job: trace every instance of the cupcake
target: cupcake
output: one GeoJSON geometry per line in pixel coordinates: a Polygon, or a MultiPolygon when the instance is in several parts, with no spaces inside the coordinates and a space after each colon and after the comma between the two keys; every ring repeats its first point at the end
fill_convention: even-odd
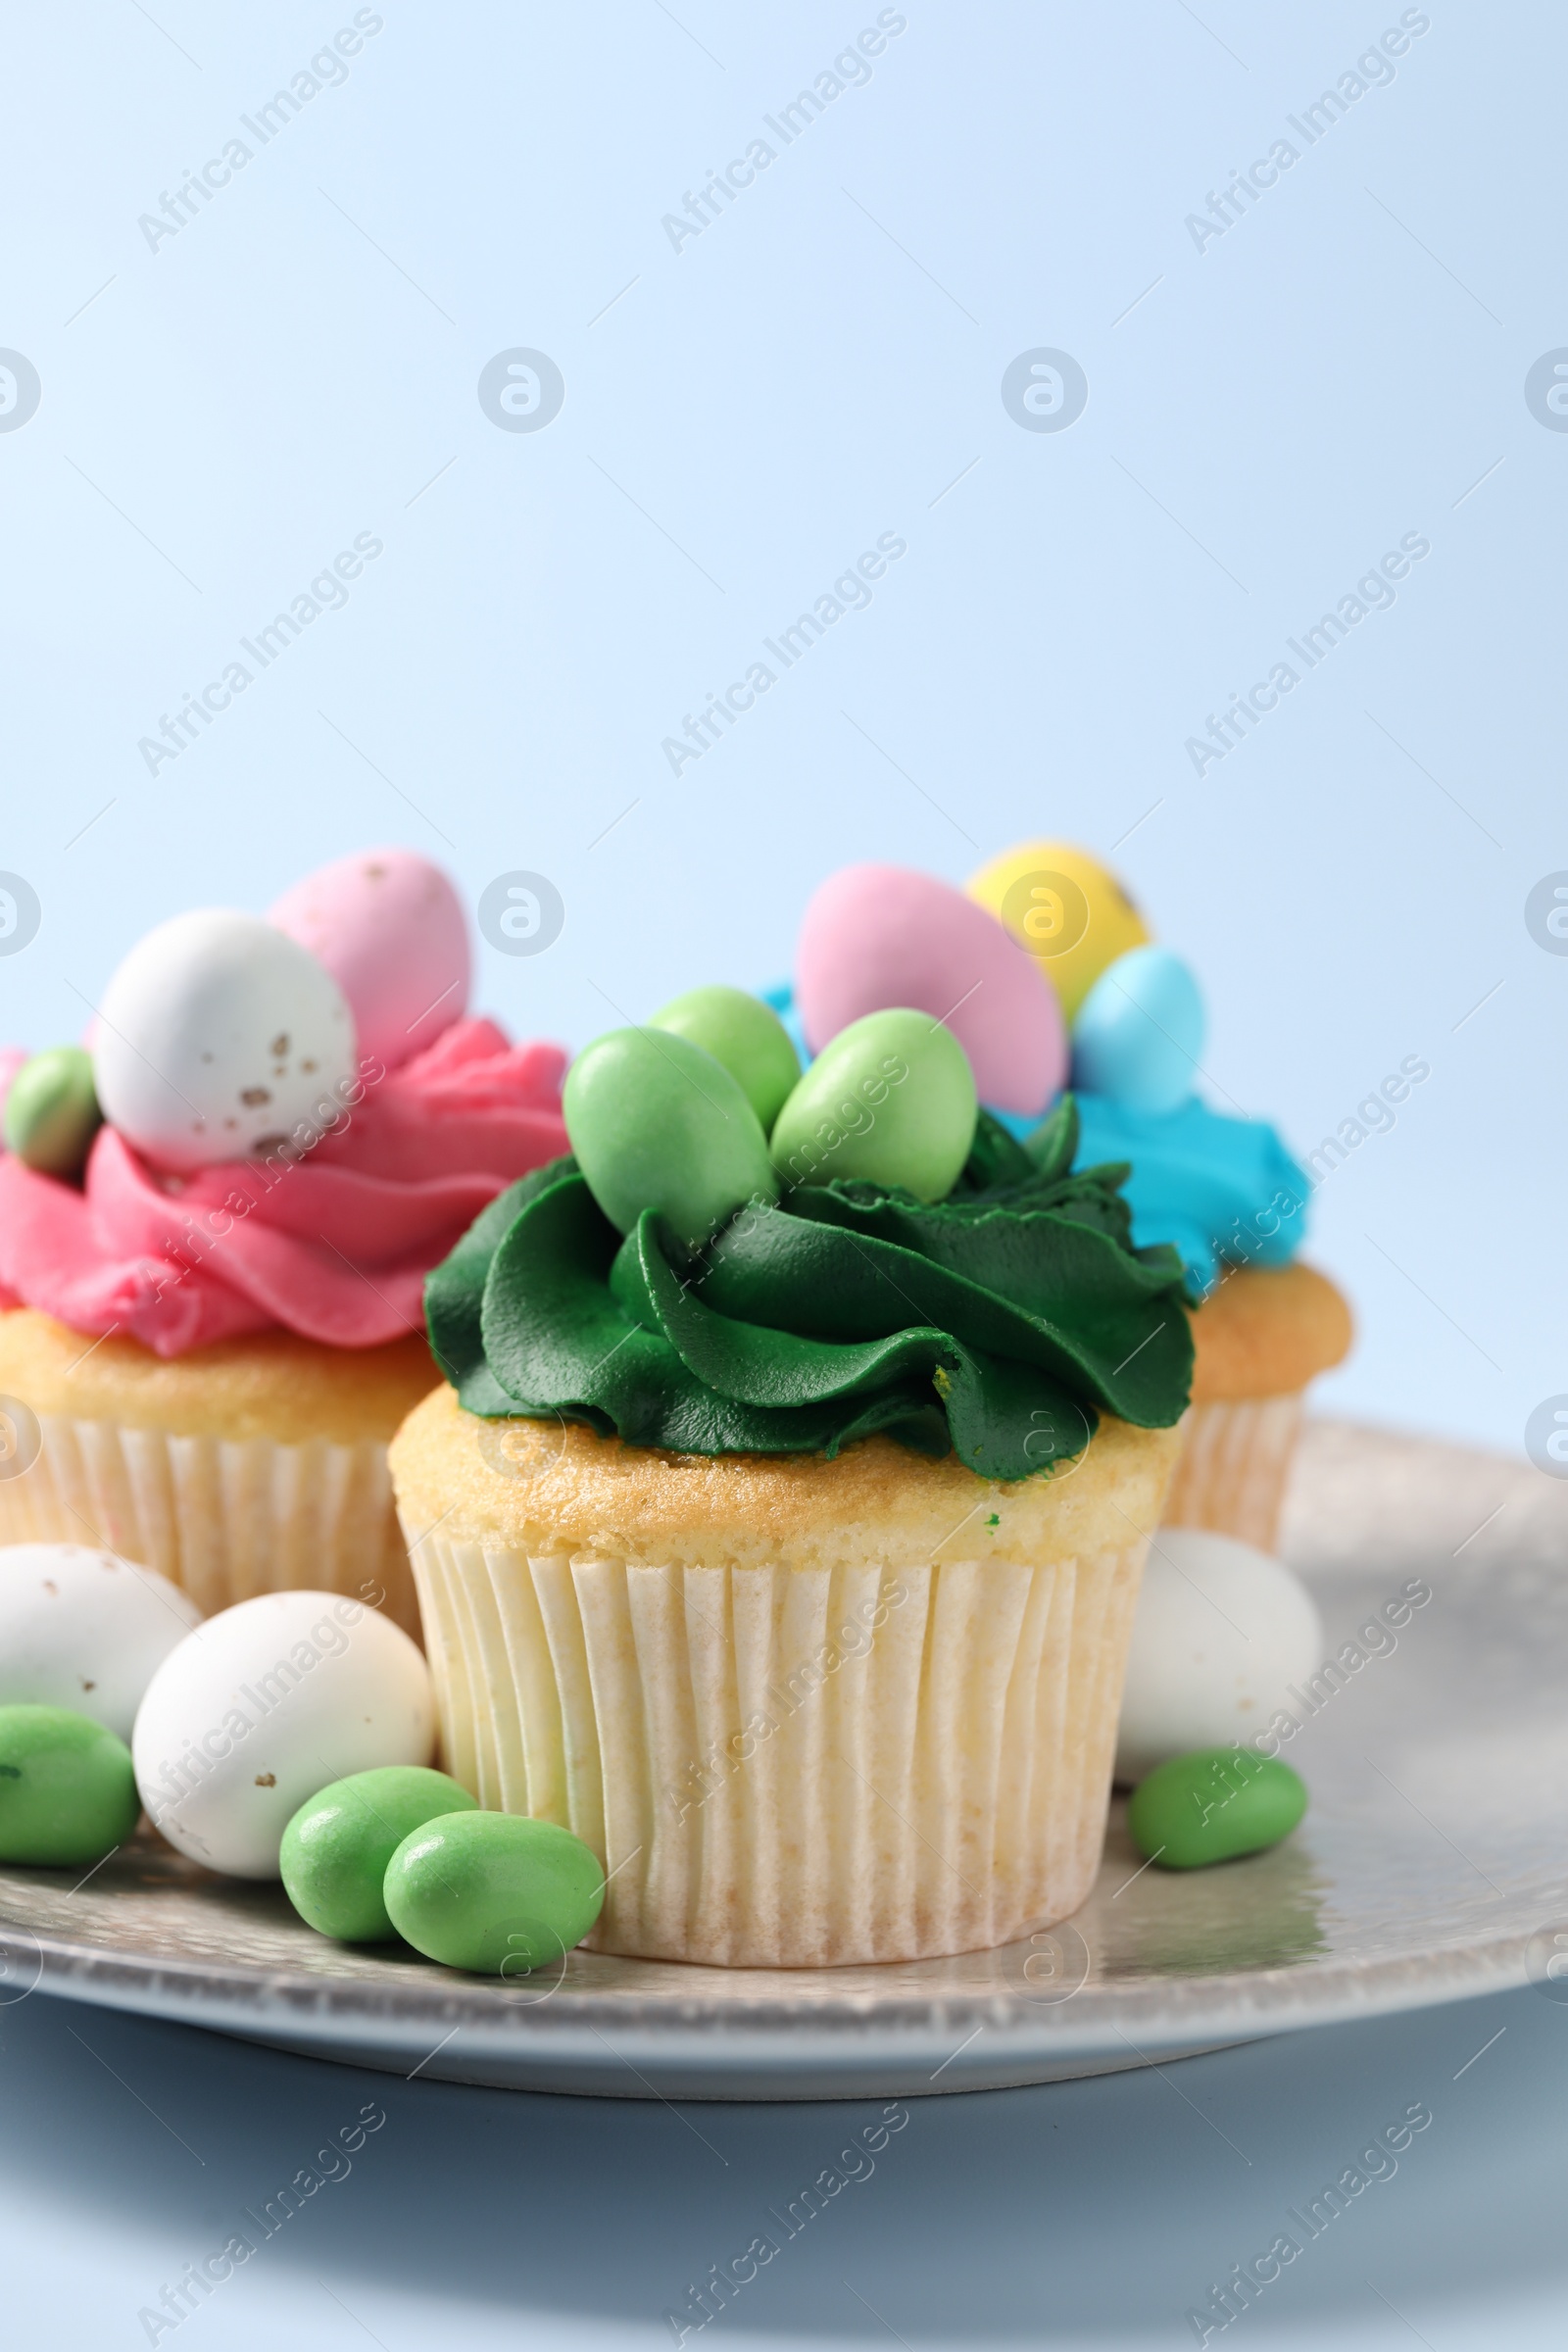
{"type": "MultiPolygon", "coordinates": [[[[848,1019],[802,1076],[775,1016],[735,990],[705,990],[579,1056],[564,1098],[572,1152],[497,1199],[426,1285],[429,1336],[448,1382],[416,1407],[390,1448],[394,1487],[414,1561],[449,1768],[485,1805],[555,1820],[586,1839],[606,1867],[607,1901],[590,1942],[605,1951],[730,1966],[844,1965],[981,1949],[1065,1916],[1086,1898],[1101,1856],[1126,1645],[1144,1555],[1179,1446],[1193,1356],[1178,1252],[1135,1247],[1117,1170],[1073,1173],[1077,1117],[1067,1101],[1025,1147],[978,1105],[972,1064],[954,1028],[908,1004],[848,1019]]],[[[1047,1099],[1061,1073],[1040,1047],[1060,1025],[1032,966],[987,932],[990,976],[1011,996],[1023,1090],[1047,1099]]],[[[958,927],[985,919],[952,893],[958,927]]]]}
{"type": "Polygon", "coordinates": [[[176,917],[140,941],[107,985],[87,1047],[53,1049],[10,1075],[0,1171],[0,1424],[10,1433],[0,1476],[0,1541],[87,1540],[161,1570],[210,1612],[264,1591],[302,1586],[379,1599],[403,1625],[416,1626],[413,1586],[392,1504],[385,1446],[405,1414],[438,1378],[423,1335],[422,1281],[488,1202],[565,1145],[558,1092],[565,1057],[550,1046],[512,1046],[494,1022],[466,1016],[469,954],[463,909],[444,874],[409,852],[384,851],[343,860],[299,884],[266,920],[222,909],[176,917]]]}
{"type": "Polygon", "coordinates": [[[1273,1553],[1287,1484],[1302,1416],[1303,1393],[1312,1379],[1345,1358],[1353,1336],[1348,1306],[1333,1283],[1308,1265],[1293,1262],[1275,1266],[1227,1264],[1193,1318],[1196,1357],[1191,1411],[1186,1424],[1184,1448],[1166,1500],[1165,1524],[1211,1529],[1273,1553]]]}
{"type": "Polygon", "coordinates": [[[1023,845],[986,865],[968,885],[971,895],[1000,918],[1054,987],[1070,1029],[1071,1081],[1080,1112],[1082,1156],[1127,1166],[1125,1193],[1137,1244],[1174,1246],[1187,1269],[1197,1356],[1186,1446],[1165,1506],[1169,1523],[1208,1528],[1272,1550],[1308,1382],[1343,1359],[1352,1340],[1349,1307],[1327,1277],[1298,1262],[1312,1186],[1270,1124],[1216,1112],[1196,1093],[1204,1049],[1205,1017],[1198,982],[1182,959],[1152,942],[1144,917],[1115,876],[1080,849],[1046,842],[1023,845]]]}

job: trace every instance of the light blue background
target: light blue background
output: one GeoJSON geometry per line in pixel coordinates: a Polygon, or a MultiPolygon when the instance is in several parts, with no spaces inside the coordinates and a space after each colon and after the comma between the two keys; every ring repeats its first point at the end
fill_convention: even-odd
{"type": "MultiPolygon", "coordinates": [[[[1321,1403],[1516,1448],[1530,1408],[1568,1384],[1561,1194],[1567,969],[1525,933],[1526,893],[1568,859],[1559,696],[1567,444],[1526,411],[1525,370],[1568,335],[1560,248],[1565,19],[1552,8],[1432,5],[1430,31],[1231,231],[1200,254],[1183,221],[1400,16],[1395,5],[931,5],[714,225],[676,254],[660,221],[875,18],[875,8],[814,5],[384,6],[384,29],[186,228],[151,252],[136,222],[352,19],[351,7],[93,0],[10,16],[0,116],[8,262],[0,335],[42,374],[38,415],[0,443],[6,676],[2,867],[27,875],[44,904],[37,940],[0,966],[0,1038],[65,1038],[139,932],[191,903],[265,904],[308,865],[384,840],[442,856],[470,899],[509,868],[547,872],[568,909],[560,943],[532,961],[483,952],[481,1002],[521,1030],[574,1043],[707,977],[759,984],[786,970],[804,898],[836,863],[884,857],[961,880],[985,855],[1039,832],[1107,850],[1166,939],[1199,966],[1213,1009],[1212,1099],[1271,1116],[1306,1152],[1410,1054],[1432,1077],[1320,1190],[1314,1251],[1356,1298],[1362,1339],[1321,1403]],[[673,778],[660,741],[885,531],[909,552],[719,747],[673,778]],[[1409,531],[1432,555],[1235,754],[1198,778],[1183,742],[1409,531]],[[386,553],[194,746],[150,777],[136,744],[363,531],[386,553]],[[1066,348],[1089,374],[1088,411],[1062,434],[1020,431],[998,396],[1004,368],[1036,345],[1066,348]],[[565,374],[565,408],[544,432],[501,433],[477,405],[480,368],[513,345],[543,348],[565,374]]],[[[891,2341],[845,2292],[848,2276],[908,2341],[1184,2341],[1180,2311],[1213,2269],[1255,2252],[1275,2212],[1409,2097],[1448,2104],[1378,2203],[1247,2328],[1406,2343],[1367,2278],[1436,2344],[1546,2340],[1564,2302],[1541,2188],[1560,2171],[1558,2013],[1528,1995],[1194,2063],[1185,2093],[1255,2156],[1248,2174],[1157,2076],[922,2108],[885,2182],[732,2330],[891,2341]],[[1510,2033],[1460,2083],[1446,2080],[1499,2020],[1510,2033]]],[[[180,2343],[489,2343],[658,2341],[661,2304],[837,2140],[837,2111],[737,2111],[712,2126],[739,2170],[724,2175],[669,2114],[399,2084],[380,2162],[180,2343]]],[[[134,2305],[368,2091],[353,2076],[36,2002],[0,2027],[15,2323],[28,2342],[136,2342],[134,2305]],[[211,2156],[207,2177],[63,2030],[70,2023],[211,2156]]]]}
{"type": "Polygon", "coordinates": [[[1517,1447],[1530,1408],[1568,1384],[1560,1199],[1567,968],[1524,931],[1529,887],[1568,861],[1557,698],[1567,442],[1526,411],[1526,368],[1568,336],[1560,270],[1561,101],[1568,24],[1549,8],[1434,7],[1429,31],[1225,236],[1197,251],[1184,218],[1276,138],[1401,12],[1368,5],[1071,8],[910,6],[906,32],[701,236],[674,252],[660,220],[846,46],[875,8],[688,6],[383,8],[383,30],[178,234],[150,251],[138,222],[353,16],[352,9],[102,5],[12,19],[2,142],[10,257],[1,337],[39,368],[43,404],[0,448],[7,665],[4,853],[44,901],[37,941],[0,968],[0,1034],[35,1045],[74,1034],[118,957],[152,921],[201,901],[260,906],[310,864],[392,839],[445,858],[472,902],[498,871],[543,870],[566,900],[564,937],[532,961],[483,952],[481,1001],[520,1029],[576,1043],[706,977],[760,984],[786,969],[804,899],[837,862],[887,857],[956,879],[1017,837],[1057,832],[1108,851],[1165,938],[1198,964],[1212,1004],[1211,1100],[1267,1114],[1305,1152],[1409,1054],[1433,1076],[1320,1190],[1313,1250],[1357,1300],[1361,1341],[1321,1404],[1517,1447]],[[660,743],[885,531],[909,553],[722,742],[675,779],[660,743]],[[1199,780],[1183,743],[1410,530],[1433,553],[1245,743],[1199,780]],[[150,777],[136,744],[364,530],[386,552],[191,748],[150,777]],[[1004,367],[1038,344],[1065,347],[1089,373],[1088,411],[1064,433],[1022,432],[1000,402],[1004,367]],[[475,398],[483,363],[520,343],[560,363],[566,405],[543,432],[500,432],[475,398]]]}

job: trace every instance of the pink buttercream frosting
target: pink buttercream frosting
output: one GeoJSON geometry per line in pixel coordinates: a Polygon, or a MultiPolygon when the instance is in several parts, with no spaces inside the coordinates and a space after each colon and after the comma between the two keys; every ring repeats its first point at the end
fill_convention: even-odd
{"type": "Polygon", "coordinates": [[[422,1284],[485,1206],[512,1181],[568,1150],[560,1104],[565,1054],[542,1044],[512,1046],[494,1022],[460,1019],[418,1055],[389,1074],[370,1063],[362,1101],[296,1159],[221,1163],[183,1179],[158,1173],[108,1126],[95,1139],[81,1191],[0,1154],[0,1306],[29,1305],[89,1336],[121,1331],[167,1358],[206,1344],[280,1326],[309,1339],[348,1348],[372,1347],[423,1328],[422,1284]]]}

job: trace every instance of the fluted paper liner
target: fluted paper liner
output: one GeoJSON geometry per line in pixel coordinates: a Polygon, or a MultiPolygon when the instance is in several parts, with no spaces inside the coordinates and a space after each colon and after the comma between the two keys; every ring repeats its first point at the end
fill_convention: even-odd
{"type": "Polygon", "coordinates": [[[103,1420],[40,1414],[41,1453],[24,1473],[0,1481],[0,1544],[57,1541],[101,1544],[166,1574],[208,1615],[260,1592],[292,1589],[326,1590],[368,1600],[381,1592],[386,1612],[417,1638],[417,1611],[407,1554],[397,1524],[385,1447],[380,1442],[278,1444],[265,1439],[223,1440],[208,1435],[178,1435],[103,1420]]]}
{"type": "Polygon", "coordinates": [[[824,1965],[906,1959],[992,1946],[1069,1914],[1086,1898],[1100,1860],[1126,1647],[1146,1541],[1113,1506],[1102,1547],[1035,1566],[986,1559],[823,1568],[689,1566],[522,1550],[408,1530],[442,1723],[447,1767],[485,1806],[557,1820],[600,1853],[610,1884],[591,1945],[604,1951],[738,1966],[824,1965]]]}
{"type": "Polygon", "coordinates": [[[1275,1547],[1287,1483],[1302,1417],[1301,1392],[1257,1398],[1200,1401],[1191,1407],[1185,1423],[1185,1442],[1166,1499],[1163,1524],[1211,1529],[1272,1552],[1275,1547]]]}

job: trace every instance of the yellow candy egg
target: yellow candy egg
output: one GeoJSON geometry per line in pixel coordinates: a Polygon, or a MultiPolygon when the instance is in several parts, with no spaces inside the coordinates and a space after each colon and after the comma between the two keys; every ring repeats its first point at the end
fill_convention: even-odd
{"type": "Polygon", "coordinates": [[[1151,934],[1136,906],[1108,868],[1083,851],[1061,842],[1036,841],[1009,850],[981,868],[966,885],[967,893],[994,913],[1032,955],[1055,990],[1069,1024],[1100,973],[1128,950],[1149,942],[1151,934]]]}

